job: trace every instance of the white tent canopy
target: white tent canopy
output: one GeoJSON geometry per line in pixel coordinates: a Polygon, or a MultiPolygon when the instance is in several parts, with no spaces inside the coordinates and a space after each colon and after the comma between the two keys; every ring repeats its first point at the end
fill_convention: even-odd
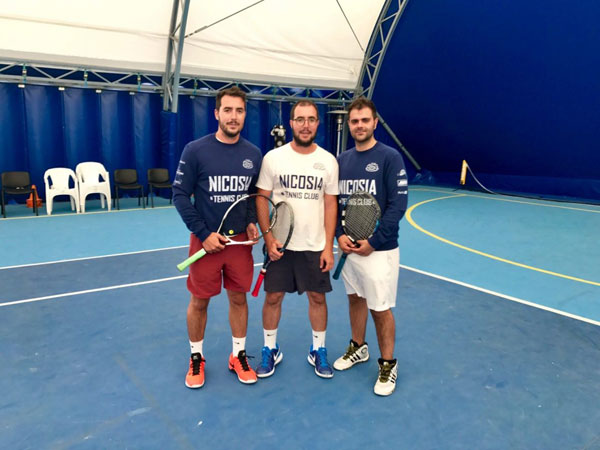
{"type": "MultiPolygon", "coordinates": [[[[185,44],[182,59],[181,74],[192,76],[343,89],[352,89],[356,87],[364,55],[385,0],[191,0],[187,23],[185,44]]],[[[172,5],[171,0],[112,0],[92,1],[70,0],[0,0],[0,58],[21,63],[56,64],[83,67],[164,73],[172,5]]]]}

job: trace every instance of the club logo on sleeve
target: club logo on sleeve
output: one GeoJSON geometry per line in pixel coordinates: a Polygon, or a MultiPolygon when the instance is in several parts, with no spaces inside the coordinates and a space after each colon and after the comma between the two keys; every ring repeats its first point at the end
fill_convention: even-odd
{"type": "Polygon", "coordinates": [[[401,169],[397,176],[406,176],[406,171],[403,169],[401,169]]]}
{"type": "Polygon", "coordinates": [[[324,170],[326,169],[324,164],[319,162],[318,162],[313,165],[313,167],[314,169],[319,170],[324,170]]]}
{"type": "Polygon", "coordinates": [[[242,164],[245,169],[253,169],[254,166],[252,160],[248,159],[245,159],[242,164]]]}
{"type": "Polygon", "coordinates": [[[397,180],[397,185],[398,187],[403,186],[407,186],[408,184],[406,179],[399,179],[401,180],[397,180]]]}
{"type": "Polygon", "coordinates": [[[376,172],[379,170],[379,166],[374,162],[372,162],[367,165],[365,169],[368,172],[376,172]]]}

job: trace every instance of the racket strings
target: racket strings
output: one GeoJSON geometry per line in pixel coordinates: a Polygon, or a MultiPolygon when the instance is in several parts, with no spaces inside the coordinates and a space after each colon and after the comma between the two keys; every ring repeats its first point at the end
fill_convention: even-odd
{"type": "Polygon", "coordinates": [[[344,228],[347,235],[352,236],[354,239],[359,240],[366,239],[372,235],[378,223],[379,218],[377,213],[378,212],[371,208],[358,208],[348,211],[346,215],[344,228]]]}
{"type": "Polygon", "coordinates": [[[231,237],[245,231],[248,223],[248,200],[243,200],[233,206],[223,219],[223,223],[220,230],[221,234],[231,237]]]}
{"type": "Polygon", "coordinates": [[[280,202],[276,207],[276,219],[274,224],[272,230],[273,237],[283,244],[286,244],[291,231],[293,226],[293,217],[291,209],[286,203],[280,202]]]}

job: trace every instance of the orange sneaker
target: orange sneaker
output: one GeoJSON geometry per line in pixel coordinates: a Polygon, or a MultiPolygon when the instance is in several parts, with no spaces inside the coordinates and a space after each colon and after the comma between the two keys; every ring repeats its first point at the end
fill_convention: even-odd
{"type": "Polygon", "coordinates": [[[195,353],[191,355],[189,369],[185,381],[185,385],[189,388],[195,389],[196,388],[201,388],[204,384],[205,380],[205,376],[204,371],[205,361],[202,357],[200,353],[195,353]]]}
{"type": "Polygon", "coordinates": [[[252,384],[257,382],[257,377],[256,373],[249,365],[247,360],[247,356],[245,350],[241,350],[235,358],[233,354],[230,354],[229,361],[229,369],[236,372],[238,379],[241,383],[248,384],[252,384]]]}

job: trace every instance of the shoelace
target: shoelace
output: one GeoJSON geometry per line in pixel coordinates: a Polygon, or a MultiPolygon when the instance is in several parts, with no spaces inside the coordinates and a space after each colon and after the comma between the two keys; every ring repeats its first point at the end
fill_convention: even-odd
{"type": "Polygon", "coordinates": [[[196,358],[198,359],[192,358],[192,374],[194,375],[198,375],[200,371],[200,367],[202,360],[201,358],[196,358]]]}
{"type": "Polygon", "coordinates": [[[251,356],[246,355],[245,351],[241,351],[238,355],[238,359],[242,367],[243,372],[244,371],[250,371],[250,369],[247,358],[254,358],[251,356]]]}
{"type": "Polygon", "coordinates": [[[382,383],[386,383],[389,379],[391,374],[392,368],[392,366],[388,364],[385,364],[381,366],[380,374],[379,375],[379,379],[382,383]]]}
{"type": "Polygon", "coordinates": [[[322,347],[317,350],[315,360],[316,358],[316,364],[323,368],[329,368],[329,365],[327,361],[327,350],[322,347]]]}
{"type": "Polygon", "coordinates": [[[271,349],[268,347],[263,347],[262,352],[262,361],[261,365],[266,367],[270,365],[272,354],[271,349]]]}
{"type": "Polygon", "coordinates": [[[354,345],[350,344],[347,349],[345,354],[343,357],[343,359],[350,359],[354,353],[355,354],[357,352],[358,348],[353,346],[354,345]]]}

